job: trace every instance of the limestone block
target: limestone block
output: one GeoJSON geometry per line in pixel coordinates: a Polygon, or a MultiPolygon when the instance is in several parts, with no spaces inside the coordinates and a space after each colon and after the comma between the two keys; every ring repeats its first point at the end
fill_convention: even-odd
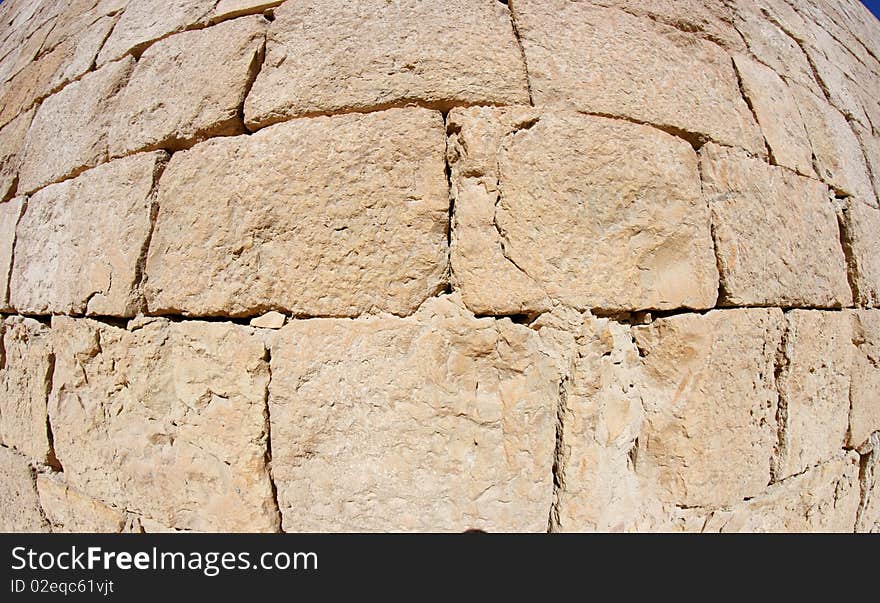
{"type": "Polygon", "coordinates": [[[31,197],[17,228],[15,257],[10,286],[10,304],[21,313],[64,313],[124,316],[133,316],[143,304],[139,289],[141,259],[151,229],[152,199],[154,182],[168,158],[164,151],[136,155],[104,164],[70,180],[43,188],[31,197]]]}
{"type": "Polygon", "coordinates": [[[609,310],[703,308],[714,306],[717,293],[717,271],[710,237],[707,207],[701,196],[696,154],[686,142],[652,127],[566,112],[549,112],[529,118],[512,110],[474,109],[452,112],[450,117],[455,206],[452,272],[469,308],[479,313],[540,312],[551,299],[579,309],[601,308],[609,310]]]}
{"type": "Polygon", "coordinates": [[[49,530],[42,516],[34,483],[33,472],[26,458],[17,454],[10,449],[0,446],[0,532],[44,532],[49,530]]]}
{"type": "Polygon", "coordinates": [[[874,199],[874,191],[868,175],[868,171],[859,141],[846,119],[841,113],[827,102],[795,84],[791,88],[808,133],[820,178],[840,192],[865,199],[874,199]]]}
{"type": "Polygon", "coordinates": [[[693,140],[707,139],[744,148],[760,155],[765,151],[761,134],[739,90],[731,59],[720,46],[650,19],[636,17],[620,10],[597,7],[592,3],[561,0],[519,0],[514,7],[528,66],[533,99],[537,105],[562,104],[587,112],[625,117],[657,125],[686,135],[693,140]]]}
{"type": "Polygon", "coordinates": [[[113,120],[112,99],[124,84],[135,61],[130,58],[109,64],[75,82],[43,101],[37,110],[27,135],[20,172],[18,190],[23,193],[29,193],[47,184],[73,176],[85,169],[107,160],[107,132],[113,120]]]}
{"type": "Polygon", "coordinates": [[[11,78],[0,96],[0,126],[4,126],[33,106],[35,102],[47,95],[51,90],[50,84],[55,74],[65,63],[67,56],[66,48],[50,53],[33,62],[28,64],[11,78]]]}
{"type": "Polygon", "coordinates": [[[682,506],[723,506],[760,494],[770,480],[770,461],[777,439],[776,417],[778,398],[774,381],[774,362],[782,333],[783,317],[779,309],[714,310],[705,315],[687,314],[655,320],[651,325],[632,328],[635,342],[643,358],[645,421],[638,441],[636,470],[643,479],[657,483],[659,496],[667,502],[682,506]]]}
{"type": "Polygon", "coordinates": [[[784,342],[784,363],[779,378],[781,413],[783,420],[783,435],[779,452],[775,461],[774,476],[777,480],[799,473],[810,467],[833,458],[846,443],[849,420],[853,328],[851,316],[845,312],[830,312],[803,310],[794,310],[786,314],[787,330],[784,342]]]}
{"type": "Polygon", "coordinates": [[[812,151],[808,136],[793,96],[784,81],[772,70],[742,55],[734,55],[734,62],[741,81],[744,93],[755,114],[775,164],[793,169],[803,175],[815,177],[812,165],[812,151]]]}
{"type": "Polygon", "coordinates": [[[70,487],[64,480],[63,474],[44,473],[37,475],[36,486],[39,498],[52,532],[59,533],[117,533],[123,531],[127,519],[123,513],[70,487]]]}
{"type": "Polygon", "coordinates": [[[83,22],[81,31],[67,31],[69,36],[53,49],[53,53],[61,53],[64,58],[63,62],[49,80],[46,86],[47,93],[56,91],[69,82],[79,78],[90,70],[102,45],[109,35],[116,22],[116,18],[112,16],[103,16],[91,23],[83,22]]]}
{"type": "Polygon", "coordinates": [[[18,178],[18,173],[21,162],[21,156],[27,131],[33,117],[33,111],[29,111],[18,116],[0,130],[0,202],[7,200],[15,194],[18,178]]]}
{"type": "Polygon", "coordinates": [[[117,59],[128,53],[138,54],[152,42],[183,30],[206,24],[217,0],[152,0],[148,2],[133,0],[128,3],[109,37],[103,45],[97,58],[98,67],[117,59]]]}
{"type": "Polygon", "coordinates": [[[354,316],[371,311],[411,314],[425,299],[445,288],[447,255],[448,195],[445,175],[443,122],[439,113],[422,109],[398,109],[383,112],[295,120],[246,136],[210,140],[173,157],[160,182],[158,218],[146,265],[146,296],[150,311],[203,315],[258,315],[273,309],[306,316],[354,316]]]}
{"type": "Polygon", "coordinates": [[[6,202],[0,203],[0,310],[8,311],[9,275],[11,271],[13,260],[13,251],[16,227],[24,209],[26,199],[22,197],[16,197],[6,202]]]}
{"type": "Polygon", "coordinates": [[[456,104],[528,104],[529,99],[524,67],[506,6],[494,0],[450,0],[440,3],[415,0],[370,0],[353,3],[345,0],[299,0],[281,5],[269,30],[265,62],[245,103],[245,122],[253,129],[297,115],[377,108],[416,102],[441,108],[456,104]]]}
{"type": "Polygon", "coordinates": [[[850,411],[848,437],[848,445],[855,448],[863,448],[869,443],[871,434],[880,431],[880,310],[858,310],[853,313],[853,341],[854,345],[850,386],[850,411]]]}
{"type": "Polygon", "coordinates": [[[226,323],[172,322],[154,319],[125,330],[88,319],[52,317],[57,352],[55,377],[49,405],[56,451],[70,486],[112,505],[152,518],[172,528],[206,531],[273,531],[279,525],[266,465],[267,429],[265,399],[269,376],[263,343],[250,335],[248,329],[226,323]]]}
{"type": "Polygon", "coordinates": [[[707,522],[705,532],[727,532],[852,533],[859,504],[859,456],[853,452],[841,455],[806,472],[770,486],[767,491],[751,500],[738,503],[731,511],[718,513],[707,522]]]}
{"type": "Polygon", "coordinates": [[[5,446],[13,448],[37,462],[53,462],[48,434],[47,402],[54,366],[54,357],[49,327],[33,319],[14,316],[3,320],[2,344],[5,353],[0,374],[0,440],[5,446]]]}
{"type": "Polygon", "coordinates": [[[748,157],[743,153],[708,144],[701,152],[703,184],[712,212],[713,229],[721,277],[721,304],[736,306],[763,305],[826,307],[837,307],[851,304],[852,295],[847,279],[846,262],[839,238],[837,219],[826,187],[816,181],[748,157]]]}
{"type": "Polygon", "coordinates": [[[117,116],[109,131],[110,156],[123,156],[142,149],[175,149],[187,146],[200,139],[243,132],[243,124],[239,112],[250,84],[258,69],[264,43],[265,20],[260,15],[223,23],[206,29],[180,33],[158,42],[146,50],[140,58],[127,85],[117,97],[117,116]]]}
{"type": "Polygon", "coordinates": [[[848,198],[842,201],[838,213],[838,219],[841,226],[841,237],[846,256],[851,284],[855,303],[865,307],[880,307],[880,250],[880,209],[857,198],[848,198]]]}
{"type": "Polygon", "coordinates": [[[560,378],[558,366],[542,349],[538,333],[506,320],[477,319],[464,311],[457,296],[432,299],[410,318],[385,317],[355,320],[325,319],[292,322],[283,328],[271,352],[272,378],[269,401],[272,430],[273,472],[285,531],[461,531],[472,528],[490,531],[546,531],[553,490],[552,468],[560,378]]]}

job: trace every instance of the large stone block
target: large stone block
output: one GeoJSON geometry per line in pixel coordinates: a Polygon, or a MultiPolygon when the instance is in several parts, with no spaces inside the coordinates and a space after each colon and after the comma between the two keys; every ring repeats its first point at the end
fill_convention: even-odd
{"type": "Polygon", "coordinates": [[[264,43],[265,21],[260,15],[223,23],[206,29],[181,33],[156,43],[146,50],[140,58],[125,89],[117,96],[116,117],[110,129],[109,142],[111,156],[122,156],[143,149],[175,149],[187,146],[198,140],[215,136],[243,133],[243,125],[240,112],[246,94],[259,66],[264,43]]]}
{"type": "Polygon", "coordinates": [[[0,202],[5,201],[15,194],[17,188],[18,174],[21,162],[21,156],[27,131],[33,117],[33,111],[27,111],[14,119],[0,130],[0,202]]]}
{"type": "Polygon", "coordinates": [[[684,133],[691,139],[707,139],[744,148],[755,153],[764,153],[763,139],[753,117],[740,93],[731,59],[720,46],[647,18],[639,18],[621,10],[598,7],[592,3],[563,0],[519,0],[514,8],[527,61],[533,98],[537,105],[562,104],[587,112],[627,117],[684,133]]]}
{"type": "Polygon", "coordinates": [[[3,361],[0,370],[0,440],[5,446],[13,448],[37,462],[53,462],[48,428],[47,401],[54,368],[54,357],[49,327],[33,319],[14,316],[3,319],[2,328],[3,361]]]}
{"type": "Polygon", "coordinates": [[[446,286],[448,197],[445,174],[443,122],[439,113],[422,109],[399,109],[365,115],[356,114],[295,120],[247,136],[209,140],[173,157],[160,182],[158,219],[147,262],[146,296],[150,311],[197,315],[258,315],[272,309],[313,316],[350,316],[379,311],[407,314],[446,286]]]}
{"type": "Polygon", "coordinates": [[[216,0],[152,0],[148,2],[130,0],[109,37],[103,45],[97,58],[98,66],[117,59],[128,53],[139,54],[154,41],[183,30],[207,24],[209,17],[217,2],[216,0]]]}
{"type": "Polygon", "coordinates": [[[265,348],[246,328],[223,323],[171,322],[159,319],[140,321],[128,330],[85,319],[54,317],[52,327],[58,352],[49,410],[53,427],[55,449],[70,486],[110,504],[150,518],[172,528],[202,531],[276,531],[278,520],[266,463],[268,429],[265,401],[269,377],[265,348]]]}
{"type": "Polygon", "coordinates": [[[245,118],[249,127],[259,127],[296,115],[370,109],[416,102],[441,108],[453,105],[529,103],[523,59],[515,39],[507,7],[494,0],[450,0],[442,3],[413,0],[370,0],[353,3],[345,0],[301,0],[284,4],[278,8],[268,36],[265,63],[245,103],[245,118]]]}
{"type": "Polygon", "coordinates": [[[810,467],[833,458],[846,444],[849,421],[853,328],[851,315],[846,312],[833,312],[794,310],[786,314],[787,328],[784,344],[784,362],[779,377],[781,415],[783,423],[781,445],[775,460],[774,477],[778,480],[801,472],[810,467]]]}
{"type": "Polygon", "coordinates": [[[34,481],[33,471],[25,457],[19,455],[7,448],[0,446],[0,532],[45,532],[49,530],[42,515],[34,481]]]}
{"type": "Polygon", "coordinates": [[[826,187],[819,182],[748,157],[744,153],[708,144],[701,152],[701,161],[704,191],[710,203],[717,256],[721,275],[721,304],[735,306],[765,305],[823,307],[837,307],[851,304],[852,295],[847,278],[846,260],[841,245],[836,215],[826,187]]]}
{"type": "Polygon", "coordinates": [[[22,193],[29,193],[47,184],[67,178],[107,160],[107,131],[114,118],[112,110],[113,98],[125,83],[135,61],[130,57],[124,60],[109,64],[75,82],[43,101],[37,110],[27,135],[19,176],[18,190],[22,193]]]}
{"type": "Polygon", "coordinates": [[[404,319],[389,317],[356,320],[324,319],[291,322],[281,330],[271,352],[272,377],[269,400],[272,429],[272,465],[285,531],[458,531],[475,528],[491,531],[546,531],[553,492],[552,466],[561,375],[555,362],[543,351],[538,333],[506,320],[477,319],[463,310],[456,296],[431,300],[415,315],[404,319]]]}
{"type": "Polygon", "coordinates": [[[15,257],[10,286],[10,304],[21,313],[64,313],[124,316],[133,316],[143,306],[139,286],[142,257],[150,234],[154,183],[168,157],[163,151],[136,155],[101,165],[73,179],[45,187],[32,196],[17,227],[15,257]]]}
{"type": "Polygon", "coordinates": [[[762,493],[770,480],[770,462],[777,440],[776,416],[778,400],[774,379],[774,371],[777,349],[782,337],[783,317],[779,309],[714,310],[705,315],[687,314],[656,320],[653,324],[632,328],[644,367],[643,397],[645,409],[645,424],[639,435],[636,470],[643,479],[658,484],[658,495],[667,503],[689,507],[725,506],[762,493]]]}
{"type": "Polygon", "coordinates": [[[611,119],[566,112],[538,113],[520,110],[475,108],[451,112],[449,120],[452,133],[450,146],[455,204],[452,257],[452,274],[469,308],[478,313],[529,313],[544,310],[552,300],[580,309],[627,310],[713,307],[717,293],[717,270],[711,242],[707,207],[701,196],[696,153],[686,142],[655,128],[611,119]]]}

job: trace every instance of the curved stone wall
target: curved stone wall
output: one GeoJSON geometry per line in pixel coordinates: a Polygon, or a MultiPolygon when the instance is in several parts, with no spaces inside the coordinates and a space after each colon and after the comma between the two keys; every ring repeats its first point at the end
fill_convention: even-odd
{"type": "Polygon", "coordinates": [[[41,0],[5,0],[0,9],[0,528],[9,531],[595,531],[880,531],[880,93],[880,23],[856,0],[581,0],[41,0]]]}

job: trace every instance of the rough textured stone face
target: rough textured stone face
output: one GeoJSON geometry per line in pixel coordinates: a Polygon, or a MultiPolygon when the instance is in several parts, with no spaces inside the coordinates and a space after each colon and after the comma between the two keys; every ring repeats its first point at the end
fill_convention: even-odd
{"type": "Polygon", "coordinates": [[[880,532],[880,22],[857,0],[104,0],[0,0],[0,530],[125,533],[335,531],[880,532]]]}
{"type": "Polygon", "coordinates": [[[53,318],[53,331],[56,341],[56,366],[49,406],[56,452],[71,486],[108,504],[129,509],[168,526],[199,531],[272,531],[278,522],[266,465],[266,437],[265,396],[269,375],[264,346],[244,328],[222,323],[174,323],[155,319],[127,330],[86,319],[53,318]]]}
{"type": "Polygon", "coordinates": [[[8,317],[2,323],[3,362],[0,371],[0,442],[39,462],[51,461],[51,444],[48,439],[48,432],[46,403],[54,369],[54,358],[49,328],[36,320],[19,317],[8,317]]]}
{"type": "Polygon", "coordinates": [[[702,150],[701,162],[704,190],[711,208],[716,250],[721,277],[721,304],[733,306],[763,305],[833,307],[850,304],[852,295],[848,283],[845,257],[838,236],[838,227],[834,206],[829,199],[827,187],[815,181],[715,145],[709,145],[702,150]],[[796,222],[789,219],[796,213],[800,217],[796,222]]]}
{"type": "Polygon", "coordinates": [[[560,374],[542,352],[536,332],[506,321],[474,320],[452,298],[433,301],[410,318],[295,321],[283,329],[272,349],[272,380],[269,399],[273,441],[273,469],[285,531],[343,530],[364,531],[407,530],[460,531],[473,528],[491,531],[546,531],[553,490],[551,469],[560,374]]]}
{"type": "Polygon", "coordinates": [[[139,60],[126,87],[117,97],[117,116],[111,126],[109,134],[110,155],[123,156],[143,149],[178,148],[199,139],[241,133],[244,127],[238,112],[260,61],[264,41],[265,19],[255,16],[228,22],[206,29],[181,33],[156,43],[145,51],[139,60]]]}
{"type": "Polygon", "coordinates": [[[129,58],[108,65],[67,86],[56,94],[43,101],[37,110],[27,135],[19,177],[18,190],[22,193],[29,193],[45,185],[75,175],[80,171],[106,160],[107,152],[107,131],[113,120],[112,99],[125,83],[133,65],[133,60],[129,58]]]}
{"type": "Polygon", "coordinates": [[[495,0],[452,0],[440,3],[413,0],[349,2],[342,0],[305,0],[285,3],[277,9],[267,37],[266,61],[245,104],[245,118],[250,127],[265,125],[291,116],[357,109],[366,109],[415,102],[439,106],[481,104],[527,104],[529,99],[524,69],[507,8],[495,0]]]}
{"type": "Polygon", "coordinates": [[[485,118],[485,110],[474,109],[452,117],[453,129],[461,127],[453,140],[461,166],[455,170],[457,193],[455,211],[461,236],[456,236],[451,268],[473,310],[480,312],[497,309],[540,311],[548,298],[580,309],[595,308],[621,310],[648,308],[711,307],[716,299],[717,273],[711,245],[707,208],[701,196],[696,153],[686,142],[654,128],[603,118],[567,113],[549,113],[511,123],[511,115],[501,113],[498,125],[490,131],[472,123],[485,118]],[[507,280],[505,272],[494,272],[502,257],[533,284],[507,280]]]}
{"type": "Polygon", "coordinates": [[[146,266],[146,293],[149,310],[194,315],[254,315],[273,308],[304,315],[354,316],[371,310],[408,314],[445,285],[448,200],[444,173],[442,120],[439,113],[422,109],[404,109],[372,114],[295,120],[248,136],[208,141],[173,157],[159,185],[159,214],[146,266]],[[273,153],[278,147],[297,150],[282,156],[273,153]]]}
{"type": "Polygon", "coordinates": [[[136,155],[111,162],[85,172],[74,179],[48,186],[31,197],[16,230],[15,260],[10,285],[10,304],[20,311],[30,313],[62,313],[131,316],[142,306],[139,285],[142,257],[151,229],[153,185],[168,157],[164,151],[136,155]],[[90,218],[100,214],[102,218],[97,224],[90,218]]]}
{"type": "Polygon", "coordinates": [[[596,7],[590,3],[561,0],[518,0],[515,10],[529,71],[533,99],[537,105],[561,104],[592,113],[621,116],[655,124],[699,138],[705,138],[763,153],[761,134],[738,89],[736,75],[730,57],[715,44],[683,33],[651,19],[639,18],[621,10],[596,7]]]}

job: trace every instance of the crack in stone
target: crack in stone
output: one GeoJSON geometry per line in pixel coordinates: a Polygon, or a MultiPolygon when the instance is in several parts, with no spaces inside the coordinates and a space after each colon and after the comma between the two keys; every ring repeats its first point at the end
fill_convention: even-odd
{"type": "Polygon", "coordinates": [[[790,354],[789,345],[791,338],[790,325],[786,317],[784,327],[774,361],[774,384],[777,394],[776,428],[777,432],[777,439],[770,460],[770,479],[768,485],[776,484],[784,480],[779,476],[782,470],[781,466],[783,455],[786,451],[788,446],[787,436],[788,418],[788,399],[781,385],[783,374],[788,370],[790,363],[790,354]]]}
{"type": "Polygon", "coordinates": [[[11,288],[13,272],[15,261],[15,250],[18,240],[17,231],[21,221],[27,209],[29,199],[27,197],[23,198],[21,207],[18,215],[15,221],[13,232],[10,259],[9,267],[6,276],[6,286],[3,292],[3,299],[4,305],[9,305],[11,296],[11,288]]]}
{"type": "Polygon", "coordinates": [[[265,355],[264,360],[267,365],[269,376],[265,390],[263,414],[265,423],[266,437],[266,446],[264,460],[270,485],[276,520],[276,532],[284,532],[282,525],[283,518],[280,508],[276,483],[274,478],[273,469],[272,439],[271,434],[271,417],[269,399],[272,379],[271,360],[271,346],[267,344],[265,347],[265,355]]]}
{"type": "Polygon", "coordinates": [[[736,77],[739,92],[743,100],[747,106],[758,128],[761,132],[762,137],[769,164],[775,167],[779,165],[774,156],[768,140],[760,125],[760,121],[752,100],[745,89],[742,73],[736,64],[735,60],[731,59],[731,64],[736,77]]]}
{"type": "Polygon", "coordinates": [[[839,236],[839,243],[844,256],[848,282],[851,292],[853,304],[858,306],[860,297],[859,284],[861,276],[855,252],[853,248],[854,240],[847,223],[847,213],[848,209],[845,205],[845,200],[841,198],[835,198],[835,205],[839,236]]]}
{"type": "Polygon", "coordinates": [[[144,285],[146,280],[145,267],[156,225],[159,211],[158,190],[161,177],[170,161],[173,152],[168,152],[168,157],[157,161],[154,168],[153,179],[147,198],[150,204],[150,225],[135,265],[134,280],[132,289],[138,297],[139,312],[147,313],[147,303],[144,294],[144,285]]]}
{"type": "Polygon", "coordinates": [[[572,378],[572,372],[570,368],[570,372],[561,379],[558,386],[555,444],[552,467],[552,474],[553,488],[551,506],[549,511],[547,533],[560,532],[560,497],[565,487],[565,467],[566,459],[564,438],[565,416],[568,411],[568,388],[572,378]]]}
{"type": "Polygon", "coordinates": [[[514,37],[521,56],[524,76],[527,89],[528,97],[530,106],[535,106],[527,57],[521,35],[515,9],[513,5],[514,0],[499,0],[500,3],[504,4],[507,8],[514,37]]]}

